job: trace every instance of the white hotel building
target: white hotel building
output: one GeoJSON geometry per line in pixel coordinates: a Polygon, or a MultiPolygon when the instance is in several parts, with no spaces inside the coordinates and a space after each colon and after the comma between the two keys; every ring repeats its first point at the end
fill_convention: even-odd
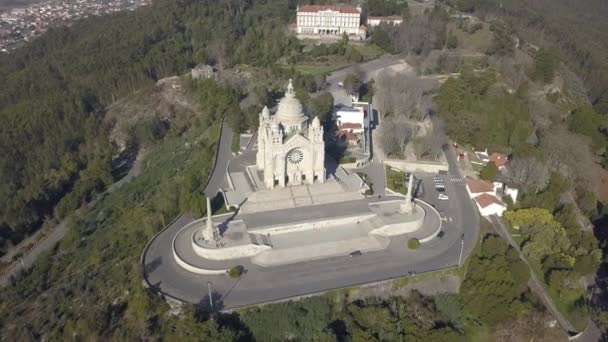
{"type": "Polygon", "coordinates": [[[361,23],[361,7],[345,6],[319,5],[305,5],[298,7],[297,11],[296,32],[300,35],[328,35],[339,36],[345,33],[350,36],[358,36],[365,39],[366,28],[361,23]]]}

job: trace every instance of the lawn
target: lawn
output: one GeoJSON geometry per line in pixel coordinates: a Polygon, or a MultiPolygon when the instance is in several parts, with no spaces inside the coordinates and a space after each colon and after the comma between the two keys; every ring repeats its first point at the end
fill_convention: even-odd
{"type": "Polygon", "coordinates": [[[385,52],[381,48],[374,44],[370,43],[367,43],[363,44],[352,44],[353,47],[362,55],[365,60],[369,60],[377,58],[381,56],[385,52]]]}
{"type": "MultiPolygon", "coordinates": [[[[347,61],[342,63],[333,64],[329,63],[311,63],[296,65],[294,65],[294,69],[299,72],[305,74],[318,75],[331,73],[332,72],[341,69],[350,65],[347,61]]],[[[289,67],[288,65],[284,67],[289,67]]]]}
{"type": "Polygon", "coordinates": [[[412,276],[406,276],[394,279],[391,284],[394,289],[398,289],[406,286],[409,284],[415,283],[435,278],[439,278],[440,280],[444,280],[447,276],[452,275],[458,276],[462,279],[459,268],[451,268],[450,269],[438,270],[439,271],[426,272],[421,274],[417,274],[412,276]]]}

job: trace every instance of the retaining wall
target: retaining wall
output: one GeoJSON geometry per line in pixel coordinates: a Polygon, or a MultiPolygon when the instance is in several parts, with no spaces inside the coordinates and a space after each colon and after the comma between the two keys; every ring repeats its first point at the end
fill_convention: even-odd
{"type": "Polygon", "coordinates": [[[421,162],[419,161],[415,162],[400,160],[385,160],[385,163],[390,166],[405,172],[418,172],[437,173],[440,171],[448,171],[448,164],[440,162],[421,162]]]}

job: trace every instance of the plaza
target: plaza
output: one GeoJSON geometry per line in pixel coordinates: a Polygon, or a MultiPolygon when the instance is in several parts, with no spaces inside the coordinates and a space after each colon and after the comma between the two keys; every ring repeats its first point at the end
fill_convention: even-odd
{"type": "MultiPolygon", "coordinates": [[[[431,203],[437,196],[429,192],[429,198],[414,198],[386,190],[384,163],[368,162],[363,167],[340,165],[326,154],[323,159],[323,174],[319,173],[312,151],[319,141],[310,138],[319,127],[292,98],[289,106],[278,106],[274,114],[266,107],[260,114],[260,120],[268,123],[242,142],[239,155],[228,157],[231,138],[229,128],[222,131],[215,170],[205,191],[209,199],[219,192],[229,213],[212,216],[208,199],[208,217],[195,219],[185,213],[150,241],[142,255],[146,284],[170,301],[198,303],[211,296],[225,308],[232,308],[393,278],[406,275],[413,271],[421,272],[455,266],[473,247],[463,243],[462,225],[477,227],[476,217],[468,214],[474,211],[460,183],[448,184],[448,191],[455,191],[465,201],[450,201],[449,208],[442,208],[443,203],[431,203]],[[239,279],[232,279],[226,271],[238,266],[245,272],[239,279]],[[317,174],[316,178],[299,178],[300,182],[290,182],[289,175],[317,174]],[[260,170],[260,146],[269,142],[272,146],[264,148],[264,168],[260,170]],[[417,239],[421,244],[418,250],[410,250],[406,243],[411,239],[417,239]],[[302,156],[295,159],[288,156],[293,149],[303,150],[302,156]],[[374,193],[362,177],[374,184],[374,193]],[[289,108],[289,113],[281,112],[281,108],[289,108]],[[260,138],[260,132],[271,139],[260,138]],[[287,126],[281,121],[287,117],[287,126]],[[201,290],[207,284],[208,291],[201,290]]],[[[405,187],[412,189],[411,181],[405,187]]]]}

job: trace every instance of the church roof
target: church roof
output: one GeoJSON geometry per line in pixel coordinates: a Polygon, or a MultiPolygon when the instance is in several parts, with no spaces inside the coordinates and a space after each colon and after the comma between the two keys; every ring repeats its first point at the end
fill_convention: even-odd
{"type": "Polygon", "coordinates": [[[290,79],[285,96],[285,97],[280,100],[276,114],[276,119],[280,122],[285,126],[290,126],[288,125],[299,123],[308,119],[306,115],[303,110],[303,107],[299,100],[296,98],[291,79],[290,79]]]}

